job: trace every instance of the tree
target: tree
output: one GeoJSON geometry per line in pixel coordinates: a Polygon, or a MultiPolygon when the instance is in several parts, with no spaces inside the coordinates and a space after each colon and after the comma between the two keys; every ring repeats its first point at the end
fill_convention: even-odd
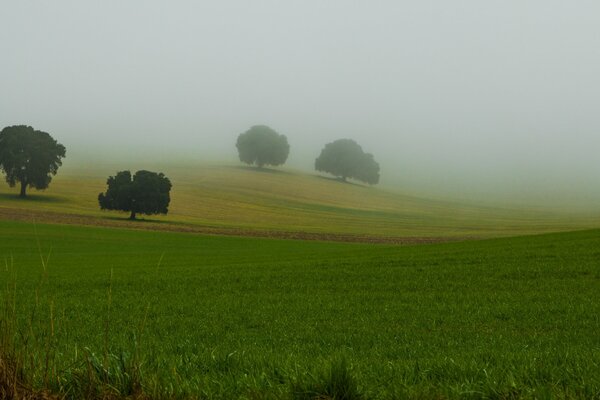
{"type": "Polygon", "coordinates": [[[46,132],[35,130],[31,126],[20,125],[7,127],[0,131],[0,168],[6,175],[6,180],[10,187],[14,187],[18,181],[20,185],[20,197],[26,197],[26,188],[30,187],[39,190],[46,189],[62,164],[61,159],[65,157],[66,151],[65,147],[54,139],[46,132]]]}
{"type": "Polygon", "coordinates": [[[369,153],[365,153],[361,147],[355,141],[348,139],[340,139],[333,142],[326,144],[319,156],[315,161],[315,169],[318,171],[326,172],[341,178],[344,182],[349,178],[355,179],[372,185],[379,183],[379,173],[380,169],[379,165],[374,159],[373,155],[369,153]]]}
{"type": "Polygon", "coordinates": [[[277,166],[285,163],[289,154],[289,145],[286,136],[278,134],[277,132],[267,126],[262,125],[258,125],[252,127],[244,133],[240,134],[237,140],[236,146],[238,150],[240,161],[251,165],[255,163],[260,169],[265,165],[277,166]]]}
{"type": "Polygon", "coordinates": [[[167,214],[170,201],[170,190],[172,186],[170,180],[161,173],[140,170],[132,177],[130,171],[122,171],[117,173],[114,177],[110,176],[107,181],[108,187],[106,193],[100,193],[98,197],[99,205],[102,210],[119,210],[131,213],[129,219],[134,220],[137,214],[167,214]]]}

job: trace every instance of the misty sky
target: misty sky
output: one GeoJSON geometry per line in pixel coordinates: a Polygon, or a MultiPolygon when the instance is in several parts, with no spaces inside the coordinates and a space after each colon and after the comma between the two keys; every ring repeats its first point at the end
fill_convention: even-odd
{"type": "Polygon", "coordinates": [[[467,197],[488,194],[508,197],[595,203],[600,205],[600,3],[596,1],[509,0],[501,1],[333,1],[148,1],[60,1],[3,0],[0,5],[0,125],[27,124],[49,132],[67,147],[69,157],[97,152],[108,157],[115,148],[122,154],[185,154],[186,158],[235,160],[235,137],[253,124],[266,124],[288,136],[292,150],[289,161],[293,167],[310,169],[324,143],[342,137],[354,138],[381,163],[383,184],[400,184],[408,191],[438,192],[467,197]]]}

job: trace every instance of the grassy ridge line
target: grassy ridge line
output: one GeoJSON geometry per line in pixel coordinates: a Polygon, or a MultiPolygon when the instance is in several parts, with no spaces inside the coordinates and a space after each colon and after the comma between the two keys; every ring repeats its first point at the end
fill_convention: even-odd
{"type": "MultiPolygon", "coordinates": [[[[14,260],[18,324],[40,339],[28,341],[34,362],[26,375],[36,388],[44,387],[46,343],[52,343],[50,390],[59,392],[69,389],[74,399],[90,366],[99,373],[90,381],[124,396],[133,394],[128,377],[141,365],[140,383],[144,393],[156,398],[315,398],[343,398],[340,393],[351,393],[350,398],[574,398],[600,397],[600,273],[598,269],[600,238],[599,230],[412,247],[256,239],[55,225],[0,222],[0,255],[14,260]],[[45,258],[51,252],[46,275],[41,270],[38,243],[45,258]],[[138,354],[140,364],[131,364],[132,354],[138,354]],[[146,321],[143,335],[139,336],[140,321],[146,321]],[[52,314],[54,335],[48,333],[52,314]]],[[[4,287],[12,273],[0,273],[0,287],[4,287]]]]}
{"type": "MultiPolygon", "coordinates": [[[[453,238],[496,237],[545,232],[574,230],[597,227],[600,220],[597,215],[574,214],[525,209],[508,209],[476,206],[417,198],[359,185],[345,184],[326,178],[289,171],[261,172],[249,168],[196,166],[187,168],[171,167],[162,169],[173,182],[172,201],[169,215],[148,218],[153,222],[193,227],[192,229],[213,229],[272,232],[300,232],[314,234],[332,234],[377,237],[453,238]]],[[[8,187],[0,188],[0,206],[13,210],[23,210],[95,217],[94,224],[121,218],[121,214],[102,212],[98,209],[97,194],[105,188],[106,176],[115,172],[112,168],[99,170],[79,172],[73,169],[57,176],[48,191],[40,194],[34,193],[29,201],[19,201],[8,187]]]]}

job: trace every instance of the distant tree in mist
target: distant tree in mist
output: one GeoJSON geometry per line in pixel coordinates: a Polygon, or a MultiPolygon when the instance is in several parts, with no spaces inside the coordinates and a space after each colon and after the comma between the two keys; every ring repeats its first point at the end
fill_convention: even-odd
{"type": "Polygon", "coordinates": [[[380,169],[379,165],[374,159],[372,154],[364,152],[360,145],[350,139],[340,139],[333,142],[326,144],[319,156],[315,161],[315,170],[329,173],[340,178],[345,181],[349,178],[364,182],[371,185],[379,183],[379,173],[380,169]]]}
{"type": "Polygon", "coordinates": [[[106,193],[100,193],[98,197],[99,205],[102,210],[116,210],[130,212],[130,219],[135,219],[137,214],[167,214],[170,201],[170,190],[172,186],[170,180],[161,173],[139,170],[132,178],[131,171],[122,171],[108,178],[107,183],[108,187],[106,193]]]}
{"type": "Polygon", "coordinates": [[[287,140],[286,136],[278,133],[274,130],[267,126],[262,125],[258,125],[252,127],[244,133],[240,134],[237,140],[236,146],[238,150],[240,161],[252,165],[256,165],[260,168],[266,165],[277,166],[285,163],[289,154],[290,147],[287,140]]]}
{"type": "Polygon", "coordinates": [[[6,175],[6,181],[12,187],[20,182],[20,197],[26,197],[27,186],[40,190],[46,189],[62,164],[62,159],[66,154],[66,149],[46,132],[35,130],[31,126],[20,125],[7,127],[0,131],[0,168],[6,175]]]}

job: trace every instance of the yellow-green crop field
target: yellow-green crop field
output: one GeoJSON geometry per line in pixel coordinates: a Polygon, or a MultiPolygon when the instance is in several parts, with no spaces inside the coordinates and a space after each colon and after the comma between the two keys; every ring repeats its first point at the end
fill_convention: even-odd
{"type": "Polygon", "coordinates": [[[28,200],[17,199],[16,190],[0,183],[0,212],[3,218],[55,222],[232,234],[331,239],[353,239],[364,241],[394,238],[428,238],[434,240],[482,238],[592,228],[598,226],[600,214],[513,207],[484,206],[416,197],[392,190],[345,183],[317,175],[288,170],[260,170],[236,166],[218,166],[192,164],[160,168],[173,182],[169,215],[163,216],[149,216],[142,222],[125,222],[126,214],[99,211],[97,195],[105,189],[106,178],[121,168],[115,166],[93,167],[71,166],[59,173],[45,192],[30,191],[28,200]]]}

